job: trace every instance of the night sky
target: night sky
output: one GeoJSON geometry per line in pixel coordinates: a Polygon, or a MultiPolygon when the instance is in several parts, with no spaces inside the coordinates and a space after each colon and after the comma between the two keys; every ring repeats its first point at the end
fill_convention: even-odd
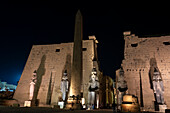
{"type": "Polygon", "coordinates": [[[151,36],[155,35],[157,36],[166,35],[170,35],[170,9],[167,5],[169,3],[160,3],[155,1],[151,3],[145,2],[113,2],[109,3],[99,2],[94,3],[90,2],[86,3],[79,3],[79,5],[71,5],[71,2],[62,3],[46,2],[41,1],[36,3],[1,3],[0,6],[0,48],[0,79],[9,83],[16,84],[20,77],[22,73],[25,64],[29,55],[32,45],[51,44],[65,43],[69,42],[73,42],[74,38],[74,32],[75,14],[79,8],[83,16],[83,39],[87,40],[89,35],[95,35],[99,42],[98,47],[98,55],[100,63],[100,67],[104,74],[110,76],[114,78],[116,69],[119,69],[123,58],[124,43],[123,36],[123,31],[130,31],[134,34],[140,36],[151,36]]]}

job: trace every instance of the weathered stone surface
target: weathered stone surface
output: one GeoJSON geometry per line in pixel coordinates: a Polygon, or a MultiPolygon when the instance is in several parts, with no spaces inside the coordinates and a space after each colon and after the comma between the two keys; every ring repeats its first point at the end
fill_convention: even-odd
{"type": "Polygon", "coordinates": [[[164,93],[165,105],[166,103],[168,110],[170,107],[170,90],[169,92],[170,86],[170,59],[170,36],[152,37],[141,37],[143,38],[133,35],[135,34],[131,34],[128,32],[129,33],[124,33],[125,46],[124,51],[124,59],[122,63],[123,68],[125,73],[125,78],[127,82],[128,88],[128,93],[131,94],[138,96],[139,102],[141,105],[141,99],[143,99],[143,103],[145,111],[146,110],[154,110],[155,108],[155,104],[154,106],[155,99],[154,95],[153,90],[151,87],[150,78],[149,74],[151,69],[151,60],[154,59],[156,60],[157,66],[161,74],[163,80],[164,88],[164,93]],[[142,90],[142,94],[141,96],[140,83],[140,75],[141,77],[142,90]]]}
{"type": "MultiPolygon", "coordinates": [[[[67,69],[68,76],[69,82],[70,80],[71,70],[73,54],[73,43],[60,43],[62,44],[42,45],[33,45],[33,46],[27,61],[20,79],[16,90],[14,96],[14,98],[18,100],[21,106],[23,106],[25,100],[26,102],[29,98],[29,94],[30,80],[34,71],[37,70],[37,84],[39,84],[36,91],[34,92],[36,93],[39,104],[40,105],[46,105],[50,104],[53,105],[57,105],[59,99],[62,95],[60,89],[61,80],[63,72],[67,69]],[[50,91],[51,93],[48,92],[50,91]]],[[[82,59],[83,63],[83,67],[82,71],[83,71],[82,77],[82,81],[81,85],[82,87],[81,92],[82,92],[86,102],[87,104],[88,96],[88,86],[90,74],[93,67],[96,67],[98,76],[101,76],[100,73],[97,61],[94,61],[95,56],[96,58],[95,51],[97,51],[96,46],[96,44],[94,40],[84,40],[83,43],[83,48],[87,48],[83,50],[83,55],[82,59]]]]}
{"type": "Polygon", "coordinates": [[[83,32],[82,27],[82,16],[80,11],[78,11],[76,15],[75,24],[75,30],[74,39],[73,54],[73,61],[71,75],[70,93],[70,96],[74,96],[72,95],[76,96],[79,95],[80,97],[81,93],[81,89],[82,75],[82,49],[83,51],[82,47],[82,43],[83,35],[82,30],[83,32]]]}
{"type": "Polygon", "coordinates": [[[159,111],[161,112],[165,112],[165,109],[167,109],[167,106],[165,105],[159,105],[159,111]]]}
{"type": "MultiPolygon", "coordinates": [[[[37,81],[34,89],[34,93],[32,99],[32,104],[34,101],[34,105],[45,106],[50,106],[56,105],[60,101],[62,97],[62,93],[60,87],[62,75],[66,69],[67,73],[69,85],[69,90],[66,95],[66,99],[70,96],[75,96],[79,95],[81,97],[85,98],[85,102],[87,105],[88,95],[88,90],[89,80],[92,68],[96,67],[97,71],[97,76],[101,78],[103,78],[103,74],[100,72],[99,67],[97,55],[97,45],[98,41],[97,41],[95,36],[89,36],[89,40],[81,40],[83,39],[82,28],[82,16],[79,10],[76,15],[75,26],[74,43],[66,43],[47,45],[35,45],[33,46],[25,66],[14,95],[14,98],[18,100],[22,107],[25,100],[26,101],[27,101],[29,97],[29,89],[30,85],[29,85],[32,74],[36,69],[37,75],[37,81]]],[[[100,98],[102,98],[102,93],[100,93],[100,98]]],[[[100,84],[102,81],[102,79],[99,79],[100,84]]],[[[98,100],[101,102],[102,104],[101,100],[98,100]]],[[[100,91],[98,92],[101,92],[101,88],[100,91]]]]}

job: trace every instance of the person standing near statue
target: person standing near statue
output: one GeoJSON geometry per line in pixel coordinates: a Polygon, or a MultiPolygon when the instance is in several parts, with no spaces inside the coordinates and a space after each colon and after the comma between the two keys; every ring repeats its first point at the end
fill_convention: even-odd
{"type": "Polygon", "coordinates": [[[62,94],[62,100],[65,101],[66,99],[66,95],[68,91],[69,85],[67,74],[67,70],[66,69],[62,77],[61,83],[61,87],[60,87],[62,94]]]}
{"type": "Polygon", "coordinates": [[[33,75],[31,79],[30,85],[30,89],[29,100],[32,100],[33,98],[34,91],[37,80],[37,74],[36,69],[33,73],[33,75]]]}

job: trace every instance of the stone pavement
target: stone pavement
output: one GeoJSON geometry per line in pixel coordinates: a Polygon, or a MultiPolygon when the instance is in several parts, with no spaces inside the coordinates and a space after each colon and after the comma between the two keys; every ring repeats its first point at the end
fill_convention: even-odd
{"type": "Polygon", "coordinates": [[[67,112],[74,113],[81,113],[79,112],[86,113],[113,113],[113,110],[112,109],[108,109],[92,110],[71,110],[73,111],[69,110],[59,110],[54,108],[50,108],[36,107],[29,108],[23,107],[0,107],[0,113],[58,113],[56,112],[65,113],[69,113],[67,112]]]}
{"type": "MultiPolygon", "coordinates": [[[[0,113],[59,113],[57,112],[62,113],[117,113],[115,112],[111,109],[106,109],[90,110],[60,110],[55,108],[43,107],[31,107],[33,108],[25,107],[8,107],[0,106],[0,113]]],[[[159,112],[142,112],[145,113],[161,113],[159,112]]],[[[169,111],[166,113],[170,113],[169,111]]]]}

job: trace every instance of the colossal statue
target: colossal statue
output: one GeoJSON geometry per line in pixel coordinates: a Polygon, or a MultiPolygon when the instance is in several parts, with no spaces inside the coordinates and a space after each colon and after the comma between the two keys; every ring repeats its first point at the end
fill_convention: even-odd
{"type": "Polygon", "coordinates": [[[164,104],[164,95],[163,97],[164,92],[164,88],[162,79],[161,75],[159,71],[155,69],[153,75],[153,90],[155,94],[156,98],[156,102],[159,104],[164,104]]]}
{"type": "Polygon", "coordinates": [[[68,92],[69,84],[67,74],[67,70],[66,70],[63,75],[62,78],[61,82],[61,86],[60,89],[61,87],[62,97],[63,101],[65,101],[67,92],[68,92]]]}
{"type": "Polygon", "coordinates": [[[31,79],[30,85],[30,89],[29,100],[32,100],[33,98],[34,91],[37,80],[37,74],[36,69],[33,73],[33,75],[31,79]]]}
{"type": "Polygon", "coordinates": [[[90,108],[94,107],[96,95],[97,90],[98,92],[99,86],[99,81],[98,80],[96,68],[93,68],[91,74],[89,84],[88,99],[88,104],[90,108]]]}
{"type": "Polygon", "coordinates": [[[117,101],[118,101],[117,104],[118,102],[117,109],[120,110],[121,110],[121,106],[123,98],[124,94],[125,95],[128,88],[127,86],[127,82],[125,80],[124,75],[124,71],[122,67],[119,69],[119,72],[117,78],[117,86],[118,92],[117,96],[118,94],[117,101]]]}

